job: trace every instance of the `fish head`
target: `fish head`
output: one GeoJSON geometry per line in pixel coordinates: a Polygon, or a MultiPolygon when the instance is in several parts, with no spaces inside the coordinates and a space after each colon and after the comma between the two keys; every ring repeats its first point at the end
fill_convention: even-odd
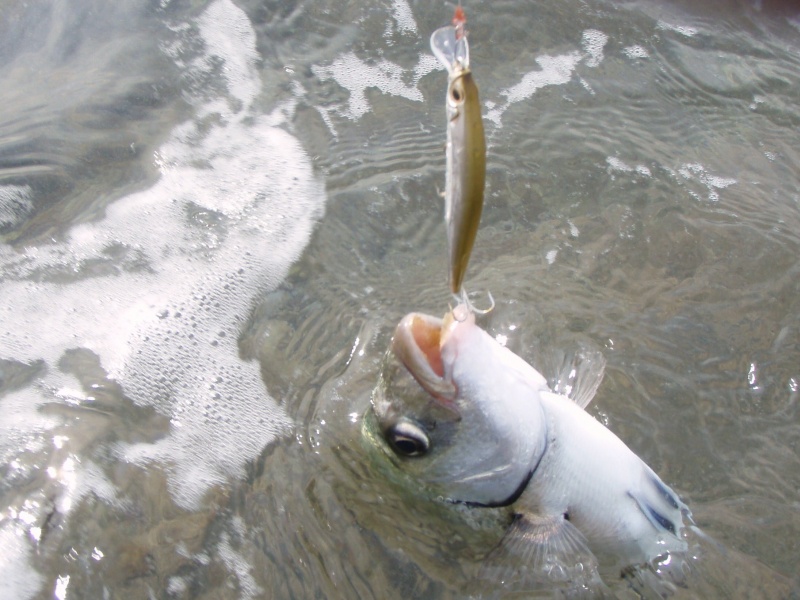
{"type": "Polygon", "coordinates": [[[476,324],[474,314],[461,304],[442,319],[413,312],[400,321],[385,357],[378,383],[372,394],[372,410],[384,449],[396,466],[450,501],[493,506],[507,505],[521,493],[544,450],[546,426],[537,393],[546,387],[545,381],[533,368],[500,345],[476,324]]]}

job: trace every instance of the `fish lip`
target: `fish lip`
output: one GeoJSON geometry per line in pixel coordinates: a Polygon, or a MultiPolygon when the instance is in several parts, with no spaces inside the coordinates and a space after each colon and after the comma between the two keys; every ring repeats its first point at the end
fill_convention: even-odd
{"type": "Polygon", "coordinates": [[[445,376],[445,368],[442,360],[441,349],[444,321],[435,317],[418,313],[410,313],[403,318],[396,328],[391,345],[394,354],[422,387],[432,396],[446,407],[455,410],[455,399],[457,395],[457,389],[454,383],[445,376]]]}

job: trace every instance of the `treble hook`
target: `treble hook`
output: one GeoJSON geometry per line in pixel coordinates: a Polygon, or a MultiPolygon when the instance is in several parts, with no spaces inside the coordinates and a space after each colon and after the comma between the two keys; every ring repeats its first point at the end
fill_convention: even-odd
{"type": "MultiPolygon", "coordinates": [[[[471,313],[482,316],[490,313],[495,308],[496,304],[490,291],[487,289],[487,294],[490,301],[490,306],[486,309],[479,309],[470,301],[468,292],[462,287],[460,294],[453,294],[453,297],[456,302],[456,305],[463,304],[465,305],[468,311],[461,320],[457,315],[454,315],[457,321],[462,322],[466,319],[468,314],[471,313]]],[[[452,305],[449,309],[453,310],[452,305]]]]}

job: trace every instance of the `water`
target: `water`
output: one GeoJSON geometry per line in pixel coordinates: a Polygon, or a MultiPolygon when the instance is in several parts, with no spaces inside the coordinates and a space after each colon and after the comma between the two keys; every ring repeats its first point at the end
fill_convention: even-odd
{"type": "MultiPolygon", "coordinates": [[[[472,513],[426,500],[376,457],[362,437],[361,420],[392,328],[408,310],[443,313],[448,301],[440,190],[444,184],[444,76],[428,51],[428,36],[449,19],[449,6],[406,2],[98,2],[94,1],[6,3],[0,10],[0,99],[0,457],[0,583],[3,597],[327,598],[469,597],[481,559],[503,533],[496,515],[472,513]]],[[[766,3],[506,2],[467,5],[475,76],[481,90],[489,146],[486,208],[467,280],[470,290],[492,290],[499,306],[484,325],[534,365],[583,344],[602,350],[608,361],[606,378],[590,408],[690,504],[698,525],[726,549],[703,545],[681,597],[791,597],[799,594],[800,480],[798,397],[800,381],[800,17],[792,7],[766,3]]],[[[631,597],[625,583],[610,582],[615,595],[631,597]]]]}

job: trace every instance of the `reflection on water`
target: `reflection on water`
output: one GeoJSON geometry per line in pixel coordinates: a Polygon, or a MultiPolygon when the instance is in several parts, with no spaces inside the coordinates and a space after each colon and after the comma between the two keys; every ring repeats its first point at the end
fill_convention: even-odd
{"type": "MultiPolygon", "coordinates": [[[[447,7],[395,0],[384,4],[320,2],[81,3],[13,3],[4,10],[0,47],[4,85],[0,129],[0,453],[1,457],[0,588],[4,597],[467,597],[483,556],[503,534],[501,516],[445,506],[422,496],[382,461],[362,433],[362,419],[388,338],[399,317],[411,310],[442,314],[448,299],[440,198],[444,163],[444,79],[428,49],[427,37],[449,18],[447,7]]],[[[525,3],[508,1],[468,6],[475,76],[481,89],[489,143],[487,202],[467,285],[492,291],[499,304],[483,325],[515,351],[543,368],[584,344],[603,349],[609,367],[591,409],[687,500],[701,529],[723,546],[698,538],[685,597],[784,597],[799,593],[795,570],[798,559],[800,279],[799,17],[790,8],[719,2],[716,7],[658,3],[525,3]]]]}

